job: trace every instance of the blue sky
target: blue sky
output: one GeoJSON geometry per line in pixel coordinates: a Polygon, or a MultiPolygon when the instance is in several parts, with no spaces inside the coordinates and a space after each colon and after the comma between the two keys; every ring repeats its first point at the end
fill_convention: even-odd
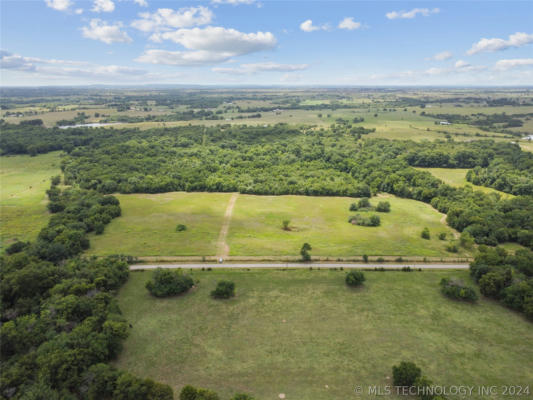
{"type": "Polygon", "coordinates": [[[222,0],[200,1],[112,0],[1,0],[1,85],[19,86],[34,85],[127,84],[169,83],[179,84],[358,85],[533,85],[533,1],[427,1],[421,2],[385,1],[322,1],[222,0]]]}

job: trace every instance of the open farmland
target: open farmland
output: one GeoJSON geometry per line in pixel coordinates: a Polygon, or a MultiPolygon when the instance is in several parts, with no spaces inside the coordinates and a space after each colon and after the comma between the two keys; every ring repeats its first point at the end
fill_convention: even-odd
{"type": "MultiPolygon", "coordinates": [[[[474,305],[445,299],[437,286],[442,277],[459,277],[469,282],[468,271],[417,272],[365,272],[367,280],[361,289],[348,289],[344,283],[344,270],[308,270],[194,271],[190,273],[199,284],[189,293],[179,297],[156,299],[144,287],[152,272],[134,272],[119,294],[117,301],[133,327],[116,365],[138,375],[148,376],[168,384],[178,391],[186,384],[213,389],[226,399],[238,392],[251,393],[256,399],[276,399],[281,392],[289,399],[310,400],[344,400],[352,398],[355,385],[391,385],[391,367],[402,360],[413,360],[436,385],[483,385],[526,384],[533,380],[531,365],[533,333],[529,323],[520,315],[509,311],[492,301],[483,299],[474,305]],[[236,297],[224,302],[212,300],[208,294],[220,279],[228,279],[236,283],[236,297]]],[[[376,398],[364,394],[356,398],[376,398]]]]}
{"type": "Polygon", "coordinates": [[[0,193],[0,231],[2,248],[17,239],[22,241],[34,240],[41,228],[45,226],[50,216],[46,208],[47,198],[45,193],[50,184],[50,177],[60,174],[59,166],[60,162],[59,151],[33,157],[25,155],[0,157],[0,178],[2,187],[0,193]]]}
{"type": "MultiPolygon", "coordinates": [[[[386,196],[372,198],[371,203],[385,200],[391,203],[391,213],[367,213],[380,215],[382,223],[380,227],[367,227],[351,225],[347,219],[355,213],[349,211],[350,204],[358,199],[342,197],[268,196],[238,195],[229,223],[229,229],[226,240],[230,250],[229,256],[298,256],[300,248],[304,242],[309,242],[313,247],[312,255],[324,257],[373,256],[392,256],[451,257],[469,255],[463,248],[459,254],[448,253],[444,246],[457,234],[444,223],[444,216],[427,204],[417,201],[386,196]],[[428,227],[433,235],[430,241],[422,239],[420,233],[424,227],[428,227]],[[282,229],[282,220],[290,220],[290,232],[282,229]],[[448,241],[438,240],[437,235],[443,232],[447,233],[448,241]]],[[[188,193],[179,192],[151,195],[138,194],[117,195],[122,207],[122,216],[112,221],[103,234],[92,236],[89,254],[102,255],[121,253],[139,256],[211,256],[217,253],[216,243],[230,195],[214,193],[188,193]],[[176,224],[186,224],[187,231],[175,232],[176,224]]]]}

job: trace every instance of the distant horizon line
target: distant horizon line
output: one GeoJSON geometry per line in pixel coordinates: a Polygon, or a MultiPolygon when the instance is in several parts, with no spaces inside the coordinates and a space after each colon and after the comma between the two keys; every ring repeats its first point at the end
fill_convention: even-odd
{"type": "Polygon", "coordinates": [[[152,84],[90,84],[68,85],[0,85],[0,90],[5,89],[23,89],[64,88],[142,88],[146,89],[153,88],[236,88],[244,89],[249,88],[283,88],[287,89],[296,88],[319,88],[323,89],[334,88],[393,88],[433,88],[438,89],[442,88],[471,89],[492,89],[496,88],[519,89],[533,89],[533,85],[400,85],[396,84],[384,85],[344,85],[312,84],[290,85],[275,84],[265,85],[244,84],[242,85],[236,84],[232,85],[222,84],[159,84],[156,83],[152,84]]]}

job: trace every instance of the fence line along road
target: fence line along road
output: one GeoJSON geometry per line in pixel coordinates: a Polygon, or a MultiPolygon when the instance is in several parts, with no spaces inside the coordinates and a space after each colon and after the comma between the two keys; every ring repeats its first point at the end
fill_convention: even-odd
{"type": "Polygon", "coordinates": [[[130,266],[130,270],[143,270],[161,268],[176,269],[180,268],[187,269],[216,268],[221,269],[225,268],[230,269],[267,268],[337,268],[341,267],[346,268],[369,269],[381,268],[386,269],[401,269],[405,267],[409,267],[413,269],[438,270],[453,269],[468,269],[470,264],[460,264],[456,263],[452,264],[423,264],[405,263],[397,264],[349,263],[328,263],[314,262],[312,263],[216,263],[188,263],[142,264],[135,264],[130,266]]]}

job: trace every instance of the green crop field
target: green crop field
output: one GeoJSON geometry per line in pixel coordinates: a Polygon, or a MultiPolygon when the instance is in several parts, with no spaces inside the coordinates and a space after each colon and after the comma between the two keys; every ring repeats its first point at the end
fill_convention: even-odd
{"type": "Polygon", "coordinates": [[[532,383],[533,333],[530,323],[521,315],[508,310],[497,303],[483,298],[473,305],[449,300],[440,294],[438,283],[442,277],[459,277],[469,283],[468,271],[382,272],[365,272],[367,280],[361,289],[348,289],[344,283],[344,270],[235,270],[193,271],[193,277],[200,282],[189,294],[160,300],[150,296],[144,286],[151,275],[149,271],[132,273],[128,282],[119,292],[118,300],[125,317],[133,325],[123,350],[115,364],[133,373],[167,383],[177,390],[186,384],[213,389],[226,399],[237,392],[247,392],[259,399],[277,399],[282,392],[287,399],[310,400],[337,400],[375,398],[367,395],[354,396],[354,388],[359,385],[391,385],[391,367],[403,360],[414,361],[434,383],[440,385],[523,385],[532,383]],[[230,279],[236,283],[236,297],[227,301],[211,300],[209,293],[220,279],[230,279]]]}
{"type": "Polygon", "coordinates": [[[46,206],[47,200],[45,192],[50,186],[50,178],[61,173],[59,168],[60,160],[59,151],[33,157],[25,155],[15,156],[0,156],[0,180],[1,184],[0,199],[0,239],[2,247],[11,243],[16,239],[23,240],[33,240],[43,226],[47,223],[49,216],[46,206]]]}
{"type": "MultiPolygon", "coordinates": [[[[445,231],[450,240],[457,234],[444,223],[443,216],[426,203],[389,196],[382,196],[370,199],[374,206],[382,199],[391,203],[391,213],[368,213],[381,215],[381,227],[365,227],[348,224],[348,218],[355,213],[349,211],[349,204],[357,200],[340,197],[270,196],[239,195],[233,209],[226,241],[229,246],[231,256],[298,256],[302,243],[309,242],[313,247],[312,256],[336,257],[361,255],[451,257],[469,255],[462,250],[459,254],[448,253],[445,249],[448,242],[439,240],[436,235],[445,231]],[[425,240],[420,237],[421,230],[427,226],[432,234],[431,240],[425,240]],[[282,221],[290,219],[290,231],[282,230],[282,221]]],[[[217,239],[221,228],[230,194],[210,193],[177,193],[116,195],[121,202],[122,216],[112,221],[102,235],[91,235],[91,248],[88,254],[103,255],[120,253],[138,256],[211,256],[216,254],[217,239]],[[175,232],[176,224],[186,224],[187,231],[175,232]]]]}

